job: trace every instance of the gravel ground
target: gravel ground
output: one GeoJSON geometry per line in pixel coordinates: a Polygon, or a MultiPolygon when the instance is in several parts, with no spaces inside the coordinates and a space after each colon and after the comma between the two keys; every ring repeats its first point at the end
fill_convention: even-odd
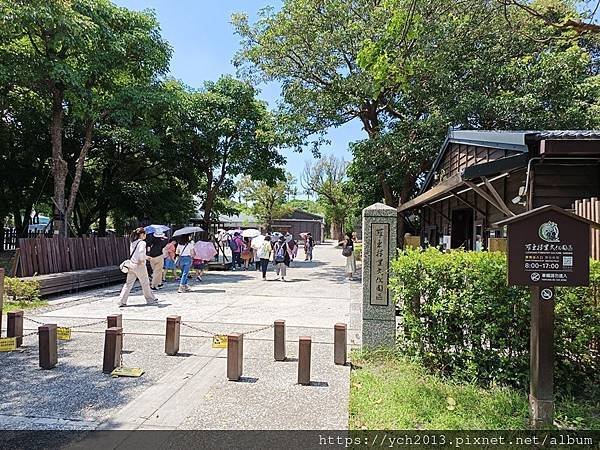
{"type": "Polygon", "coordinates": [[[287,356],[289,360],[285,362],[274,362],[272,343],[253,341],[244,344],[244,366],[242,382],[230,382],[224,379],[215,384],[205,396],[202,406],[189,416],[179,428],[191,430],[222,429],[272,429],[290,430],[297,429],[313,430],[320,429],[347,429],[348,422],[349,366],[337,366],[333,364],[333,345],[312,344],[312,355],[311,386],[302,386],[297,384],[297,343],[288,343],[287,348],[287,356]]]}
{"type": "MultiPolygon", "coordinates": [[[[164,354],[164,339],[156,337],[125,335],[124,367],[142,367],[146,372],[141,378],[112,378],[102,372],[103,334],[74,334],[72,341],[59,341],[59,363],[53,370],[41,370],[38,366],[37,335],[26,337],[21,351],[0,354],[0,382],[2,386],[0,393],[0,429],[89,429],[96,423],[107,418],[134,398],[182,361],[182,357],[170,357],[164,354]]],[[[184,340],[181,347],[193,349],[198,339],[184,340]]]]}

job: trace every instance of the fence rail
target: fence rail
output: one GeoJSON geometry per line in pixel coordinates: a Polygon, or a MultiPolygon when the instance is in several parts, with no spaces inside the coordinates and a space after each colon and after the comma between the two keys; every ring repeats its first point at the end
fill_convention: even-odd
{"type": "MultiPolygon", "coordinates": [[[[575,213],[576,214],[587,219],[600,223],[600,201],[597,197],[593,197],[574,201],[572,207],[575,213]]],[[[591,250],[590,254],[593,259],[600,260],[600,229],[591,229],[591,250]]]]}

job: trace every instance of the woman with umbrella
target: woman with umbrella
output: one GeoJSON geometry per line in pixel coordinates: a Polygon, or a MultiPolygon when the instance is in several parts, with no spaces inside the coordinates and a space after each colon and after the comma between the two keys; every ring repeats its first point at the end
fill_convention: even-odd
{"type": "Polygon", "coordinates": [[[176,231],[173,235],[174,237],[181,236],[176,250],[177,260],[177,264],[181,269],[181,278],[178,293],[188,292],[190,290],[188,282],[189,274],[192,263],[192,255],[194,244],[190,237],[192,233],[203,231],[203,229],[199,227],[186,227],[176,231]]]}

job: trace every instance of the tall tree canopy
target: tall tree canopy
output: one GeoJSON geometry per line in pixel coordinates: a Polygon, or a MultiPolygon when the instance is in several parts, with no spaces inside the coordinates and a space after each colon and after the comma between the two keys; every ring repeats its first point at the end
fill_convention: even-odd
{"type": "Polygon", "coordinates": [[[268,183],[264,181],[257,181],[252,179],[248,176],[244,176],[238,183],[238,189],[245,201],[251,204],[250,210],[255,217],[262,221],[266,228],[267,232],[271,232],[274,221],[284,217],[293,211],[292,207],[286,203],[288,196],[293,188],[294,182],[293,178],[290,174],[286,174],[286,179],[268,183]]]}
{"type": "Polygon", "coordinates": [[[167,71],[171,48],[160,36],[158,22],[150,12],[136,12],[116,6],[108,0],[0,0],[0,37],[0,56],[5,74],[9,74],[15,85],[34,91],[42,98],[48,100],[49,124],[52,152],[52,169],[54,185],[53,201],[55,206],[55,232],[66,236],[72,212],[74,208],[86,158],[93,145],[93,131],[107,116],[126,113],[126,107],[140,100],[138,88],[155,80],[157,76],[167,71]],[[80,143],[70,189],[66,191],[69,155],[63,149],[65,115],[76,117],[80,127],[74,129],[80,143]]]}
{"type": "Polygon", "coordinates": [[[204,223],[208,227],[211,221],[211,213],[218,195],[231,195],[234,191],[236,177],[246,175],[254,180],[272,182],[283,177],[283,171],[281,167],[285,161],[278,149],[285,144],[277,128],[273,115],[269,112],[265,103],[257,99],[257,92],[251,85],[225,75],[215,82],[206,82],[203,90],[195,91],[181,86],[177,89],[180,95],[179,108],[175,111],[174,126],[170,133],[179,150],[182,160],[187,161],[188,177],[191,189],[197,190],[204,212],[204,223]]]}

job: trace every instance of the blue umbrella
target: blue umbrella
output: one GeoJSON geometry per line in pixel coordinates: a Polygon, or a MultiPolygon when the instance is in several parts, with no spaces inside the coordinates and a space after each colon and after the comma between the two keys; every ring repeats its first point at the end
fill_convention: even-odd
{"type": "Polygon", "coordinates": [[[147,234],[153,234],[157,232],[161,232],[164,233],[169,230],[170,230],[170,227],[163,225],[156,225],[152,224],[152,225],[147,226],[143,229],[145,230],[147,234]]]}

